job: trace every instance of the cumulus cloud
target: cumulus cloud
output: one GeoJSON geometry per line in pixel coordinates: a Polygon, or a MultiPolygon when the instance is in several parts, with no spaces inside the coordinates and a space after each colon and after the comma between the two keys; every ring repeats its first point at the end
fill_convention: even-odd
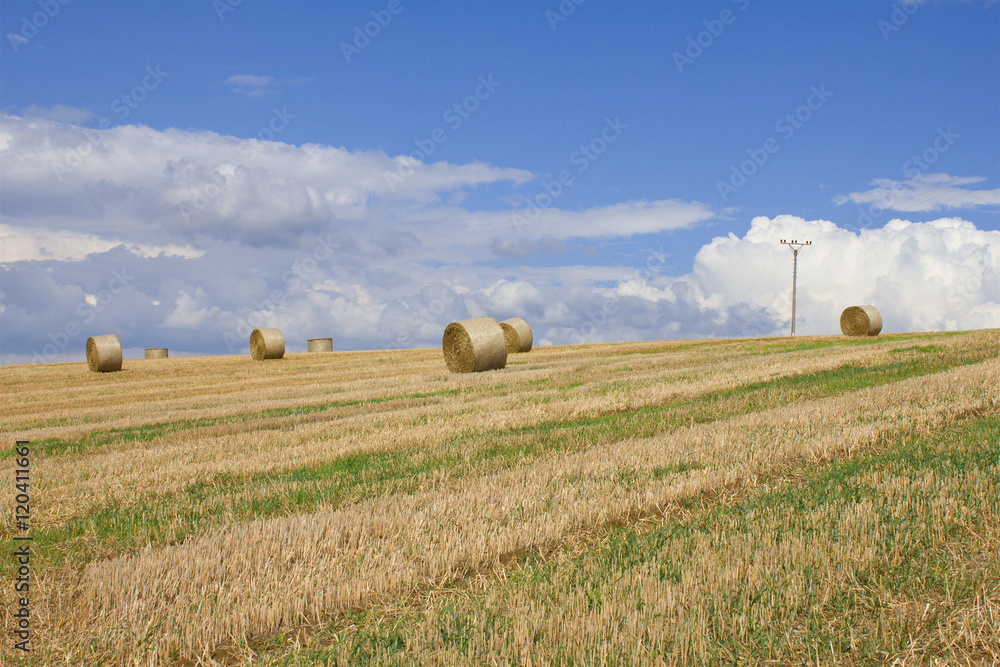
{"type": "Polygon", "coordinates": [[[979,176],[953,177],[947,174],[918,174],[901,181],[890,179],[876,179],[872,181],[873,189],[836,196],[833,201],[838,205],[850,202],[861,204],[876,204],[885,209],[906,212],[919,212],[992,206],[1000,206],[1000,189],[973,189],[965,186],[982,184],[987,178],[979,176]]]}
{"type": "Polygon", "coordinates": [[[783,238],[809,239],[814,243],[799,253],[796,333],[839,333],[839,315],[847,305],[874,304],[882,314],[886,331],[914,331],[1000,327],[1000,232],[978,230],[973,224],[954,217],[923,223],[894,219],[883,227],[852,232],[827,221],[806,221],[795,216],[755,217],[745,237],[716,238],[697,253],[693,274],[703,293],[717,296],[721,308],[743,303],[772,314],[771,320],[746,322],[746,335],[785,333],[791,310],[791,253],[778,242],[783,238]]]}
{"type": "Polygon", "coordinates": [[[124,244],[120,239],[108,239],[95,235],[64,230],[58,231],[41,228],[27,228],[10,225],[0,224],[0,263],[38,260],[78,261],[93,253],[102,253],[119,246],[125,247],[131,252],[141,257],[154,257],[162,254],[190,258],[200,257],[204,252],[188,245],[183,246],[171,244],[160,246],[141,243],[124,244]]]}
{"type": "Polygon", "coordinates": [[[437,202],[443,193],[503,181],[523,182],[532,176],[526,171],[482,164],[456,165],[444,162],[413,167],[411,176],[392,189],[383,176],[394,170],[397,160],[380,151],[355,151],[312,144],[298,147],[283,143],[171,129],[164,131],[129,125],[102,130],[36,117],[3,116],[0,120],[0,188],[6,223],[90,233],[103,237],[159,236],[158,246],[209,237],[251,245],[290,247],[304,234],[317,233],[336,223],[374,222],[373,204],[380,203],[383,218],[395,216],[390,206],[411,202],[437,202]]]}
{"type": "Polygon", "coordinates": [[[36,105],[32,105],[24,109],[23,115],[28,117],[32,116],[65,123],[78,124],[85,123],[94,119],[95,115],[88,110],[57,104],[51,107],[43,107],[36,105]]]}
{"type": "Polygon", "coordinates": [[[462,207],[460,193],[490,183],[506,198],[535,176],[521,169],[484,164],[421,163],[411,158],[311,144],[301,146],[201,132],[124,126],[98,130],[39,114],[0,117],[0,180],[2,251],[0,266],[0,346],[3,363],[81,360],[87,335],[118,332],[128,355],[149,347],[169,346],[172,355],[246,353],[252,327],[279,326],[291,352],[304,351],[307,338],[332,336],[338,349],[438,346],[444,326],[450,321],[485,314],[528,318],[540,344],[695,337],[786,334],[790,315],[790,255],[779,238],[810,238],[815,243],[801,254],[797,332],[837,334],[839,313],[848,305],[871,303],[881,309],[888,331],[998,327],[1000,232],[986,232],[957,217],[916,224],[897,219],[881,228],[852,232],[830,223],[787,216],[754,219],[746,234],[715,238],[700,250],[689,273],[666,276],[663,241],[672,231],[704,224],[719,215],[707,204],[670,199],[621,202],[573,211],[549,207],[475,210],[462,207]],[[638,257],[593,252],[627,237],[662,244],[638,257]],[[545,252],[544,263],[520,259],[545,252]]]}

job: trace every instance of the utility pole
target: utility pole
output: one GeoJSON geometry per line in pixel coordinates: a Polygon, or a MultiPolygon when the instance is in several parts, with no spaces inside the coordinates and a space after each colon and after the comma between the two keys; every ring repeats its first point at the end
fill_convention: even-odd
{"type": "Polygon", "coordinates": [[[811,241],[799,242],[795,240],[788,241],[783,239],[779,242],[789,246],[793,254],[793,279],[792,302],[791,331],[791,336],[795,336],[796,297],[797,265],[797,257],[799,249],[802,247],[811,245],[811,241]]]}

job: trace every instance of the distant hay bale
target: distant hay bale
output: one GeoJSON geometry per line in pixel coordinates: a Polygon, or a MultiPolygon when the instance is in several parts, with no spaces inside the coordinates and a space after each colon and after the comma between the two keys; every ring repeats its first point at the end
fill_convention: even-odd
{"type": "Polygon", "coordinates": [[[843,333],[848,336],[877,336],[882,328],[882,319],[877,309],[869,304],[861,306],[852,306],[845,309],[840,317],[840,325],[843,333]]]}
{"type": "Polygon", "coordinates": [[[153,359],[168,358],[168,348],[145,348],[145,359],[153,359]]]}
{"type": "Polygon", "coordinates": [[[333,351],[333,338],[312,338],[307,340],[308,348],[308,352],[312,353],[329,352],[333,351]]]}
{"type": "Polygon", "coordinates": [[[519,352],[520,346],[518,331],[511,325],[505,322],[499,322],[500,326],[504,334],[506,351],[508,355],[519,352]]]}
{"type": "Polygon", "coordinates": [[[444,331],[442,345],[446,363],[449,371],[463,373],[499,369],[506,366],[507,348],[503,329],[497,321],[491,317],[478,317],[450,323],[444,331]]]}
{"type": "Polygon", "coordinates": [[[521,353],[528,352],[532,349],[533,337],[532,330],[525,320],[519,317],[513,317],[500,322],[501,327],[503,328],[507,344],[507,353],[521,353]]]}
{"type": "Polygon", "coordinates": [[[258,361],[268,359],[281,359],[285,351],[285,345],[283,336],[279,329],[275,328],[261,328],[259,329],[254,329],[250,337],[250,345],[252,358],[258,361]]]}
{"type": "Polygon", "coordinates": [[[88,337],[86,351],[88,366],[92,372],[112,372],[121,370],[123,357],[120,341],[115,334],[88,337]]]}

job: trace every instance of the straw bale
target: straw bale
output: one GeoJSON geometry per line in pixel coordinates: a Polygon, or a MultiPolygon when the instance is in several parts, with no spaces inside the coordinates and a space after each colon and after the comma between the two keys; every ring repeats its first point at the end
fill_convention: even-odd
{"type": "Polygon", "coordinates": [[[519,336],[517,330],[509,324],[505,322],[500,322],[499,324],[504,334],[506,351],[508,355],[518,352],[520,347],[519,336]]]}
{"type": "Polygon", "coordinates": [[[528,352],[532,349],[533,337],[532,330],[525,320],[519,317],[515,317],[504,320],[500,323],[504,330],[507,341],[507,347],[508,353],[528,352]],[[516,334],[516,339],[508,332],[511,328],[516,334]],[[516,346],[512,348],[512,343],[516,343],[516,346]]]}
{"type": "Polygon", "coordinates": [[[168,358],[168,348],[145,348],[145,359],[151,359],[168,358]]]}
{"type": "Polygon", "coordinates": [[[285,351],[285,345],[283,336],[279,329],[275,328],[261,328],[259,329],[254,329],[250,337],[250,345],[252,358],[257,361],[268,359],[281,359],[285,351]]]}
{"type": "Polygon", "coordinates": [[[450,372],[477,372],[504,368],[506,364],[507,348],[503,329],[493,317],[478,317],[450,323],[444,331],[442,345],[446,363],[450,372]]]}
{"type": "Polygon", "coordinates": [[[123,357],[121,343],[116,334],[108,334],[89,337],[87,341],[86,352],[88,366],[92,372],[112,372],[121,370],[123,357]]]}
{"type": "Polygon", "coordinates": [[[327,352],[333,352],[333,338],[312,338],[307,340],[308,348],[308,352],[312,353],[327,352]]]}
{"type": "Polygon", "coordinates": [[[843,311],[840,320],[840,325],[843,333],[848,336],[877,336],[882,328],[882,320],[878,310],[869,304],[860,306],[850,306],[843,311]]]}

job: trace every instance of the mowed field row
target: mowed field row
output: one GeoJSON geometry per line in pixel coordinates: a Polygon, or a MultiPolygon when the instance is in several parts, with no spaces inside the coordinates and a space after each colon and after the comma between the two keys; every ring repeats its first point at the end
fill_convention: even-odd
{"type": "MultiPolygon", "coordinates": [[[[590,566],[614,531],[668,527],[698,503],[755,495],[808,471],[883,454],[909,439],[934,438],[952,428],[985,428],[987,452],[959,491],[986,499],[996,486],[996,421],[1000,392],[1000,339],[997,331],[896,336],[860,341],[834,337],[725,341],[685,341],[541,348],[510,358],[506,370],[470,375],[448,375],[439,350],[294,355],[263,364],[239,357],[128,361],[120,374],[91,374],[84,364],[2,368],[4,436],[32,440],[38,664],[158,664],[211,662],[479,664],[496,655],[501,663],[598,664],[599,647],[632,664],[698,664],[727,654],[706,637],[710,616],[688,618],[680,605],[697,582],[660,577],[658,586],[638,586],[658,559],[654,552],[618,574],[634,588],[606,587],[558,627],[579,627],[571,640],[550,623],[544,600],[577,593],[576,573],[535,601],[519,598],[504,583],[531,562],[556,563],[576,549],[590,566]],[[498,617],[487,633],[482,619],[503,602],[540,609],[532,621],[544,634],[498,617]],[[464,609],[457,640],[440,628],[441,606],[464,609]],[[635,601],[659,605],[653,617],[629,608],[632,588],[635,601]],[[463,590],[462,605],[447,596],[463,590]]],[[[13,459],[8,449],[0,473],[13,478],[13,459]]]]}

